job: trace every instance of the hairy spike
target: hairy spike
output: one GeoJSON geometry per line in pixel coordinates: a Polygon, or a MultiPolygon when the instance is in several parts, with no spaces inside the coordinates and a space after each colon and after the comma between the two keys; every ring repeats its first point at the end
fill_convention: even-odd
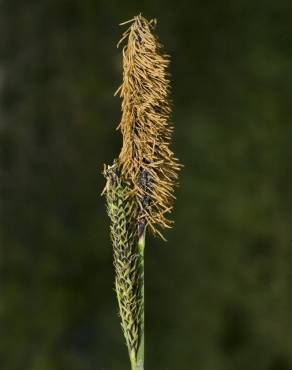
{"type": "Polygon", "coordinates": [[[181,167],[170,148],[173,128],[170,122],[171,109],[169,96],[170,84],[168,77],[169,56],[164,53],[161,45],[153,33],[157,20],[146,20],[141,14],[122,24],[130,24],[129,28],[124,32],[118,46],[122,43],[127,42],[122,51],[123,57],[123,82],[116,92],[122,99],[122,118],[118,127],[121,131],[123,138],[123,144],[119,157],[112,166],[105,167],[104,174],[108,182],[102,194],[106,194],[108,214],[111,220],[111,236],[114,254],[114,263],[116,276],[115,287],[118,300],[122,326],[130,357],[132,370],[144,370],[144,256],[146,227],[164,239],[160,229],[171,227],[172,221],[168,219],[175,198],[174,191],[178,176],[178,172],[181,167]]]}
{"type": "Polygon", "coordinates": [[[155,20],[148,21],[140,15],[135,17],[127,31],[123,34],[121,42],[127,39],[127,43],[123,50],[123,83],[118,91],[122,99],[122,117],[119,125],[123,138],[123,145],[119,158],[119,162],[123,176],[130,184],[140,206],[140,225],[149,225],[151,230],[161,236],[159,228],[170,227],[172,223],[166,216],[172,209],[174,187],[176,186],[177,172],[181,167],[170,148],[173,127],[170,122],[171,109],[169,100],[170,84],[168,77],[169,56],[163,53],[162,46],[153,33],[156,24],[155,20]]]}

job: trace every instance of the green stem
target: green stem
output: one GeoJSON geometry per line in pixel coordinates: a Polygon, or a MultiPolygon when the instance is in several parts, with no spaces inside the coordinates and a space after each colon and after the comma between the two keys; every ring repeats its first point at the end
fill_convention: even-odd
{"type": "Polygon", "coordinates": [[[140,257],[140,286],[141,292],[142,308],[140,326],[140,340],[138,349],[137,354],[137,369],[135,370],[144,370],[144,350],[145,342],[144,344],[145,318],[145,303],[144,282],[144,258],[145,240],[145,236],[146,230],[144,230],[144,231],[140,238],[139,237],[138,245],[138,249],[140,257]]]}
{"type": "Polygon", "coordinates": [[[137,370],[137,368],[136,355],[134,351],[133,350],[130,354],[131,370],[137,370]]]}

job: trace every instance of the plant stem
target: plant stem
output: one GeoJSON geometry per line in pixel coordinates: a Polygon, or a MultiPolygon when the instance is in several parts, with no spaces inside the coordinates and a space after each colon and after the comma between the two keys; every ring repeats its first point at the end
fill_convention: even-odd
{"type": "Polygon", "coordinates": [[[132,353],[129,353],[131,365],[131,370],[137,370],[137,368],[136,355],[134,351],[130,352],[132,353]]]}
{"type": "Polygon", "coordinates": [[[145,321],[145,303],[144,280],[144,256],[145,242],[145,238],[146,228],[143,233],[140,237],[138,243],[138,249],[140,257],[140,283],[142,307],[141,317],[140,324],[140,341],[137,353],[137,368],[134,370],[144,370],[144,349],[145,343],[144,343],[145,321]]]}

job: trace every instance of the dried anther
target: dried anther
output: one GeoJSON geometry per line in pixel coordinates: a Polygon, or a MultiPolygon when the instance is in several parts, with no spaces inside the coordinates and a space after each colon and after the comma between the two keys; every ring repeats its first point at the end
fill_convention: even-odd
{"type": "Polygon", "coordinates": [[[123,49],[123,82],[118,91],[122,99],[122,117],[119,127],[123,136],[123,146],[119,158],[119,164],[124,177],[131,185],[132,191],[136,198],[141,210],[139,220],[149,226],[153,232],[161,235],[159,228],[170,227],[171,223],[166,216],[171,211],[174,198],[174,188],[176,184],[177,175],[180,165],[170,149],[170,144],[173,130],[170,120],[171,109],[169,96],[170,86],[168,75],[169,56],[164,53],[161,45],[153,33],[156,24],[155,20],[148,21],[140,15],[133,19],[131,25],[123,35],[120,43],[127,39],[127,43],[123,49]]]}

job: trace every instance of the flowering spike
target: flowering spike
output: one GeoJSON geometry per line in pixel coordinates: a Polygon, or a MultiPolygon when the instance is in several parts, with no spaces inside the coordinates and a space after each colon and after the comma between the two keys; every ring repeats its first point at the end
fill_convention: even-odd
{"type": "Polygon", "coordinates": [[[122,117],[119,125],[123,138],[123,145],[119,158],[119,162],[123,176],[132,186],[132,191],[136,196],[140,209],[138,233],[142,233],[147,224],[154,233],[158,233],[163,238],[159,229],[171,226],[172,222],[167,218],[167,214],[171,211],[174,198],[174,188],[176,184],[178,171],[181,167],[170,148],[173,127],[170,122],[171,107],[169,98],[170,84],[168,77],[169,56],[163,53],[162,46],[153,33],[157,20],[147,20],[141,15],[134,18],[128,30],[124,33],[120,42],[127,39],[127,43],[123,49],[123,83],[118,91],[122,100],[122,117]]]}
{"type": "Polygon", "coordinates": [[[163,53],[161,45],[153,33],[157,20],[148,21],[140,14],[124,24],[130,24],[118,45],[126,40],[126,44],[123,48],[123,83],[116,92],[122,99],[122,118],[118,127],[121,131],[123,138],[122,152],[112,166],[105,166],[104,172],[107,182],[103,192],[106,196],[108,214],[111,221],[111,236],[113,247],[115,272],[116,276],[115,285],[123,331],[128,349],[131,363],[131,370],[144,370],[144,255],[146,226],[163,238],[160,229],[170,227],[172,223],[168,218],[168,214],[172,209],[174,197],[174,188],[176,184],[179,170],[181,166],[170,149],[173,128],[170,122],[171,111],[169,97],[170,84],[167,71],[169,63],[169,57],[163,53]]]}

